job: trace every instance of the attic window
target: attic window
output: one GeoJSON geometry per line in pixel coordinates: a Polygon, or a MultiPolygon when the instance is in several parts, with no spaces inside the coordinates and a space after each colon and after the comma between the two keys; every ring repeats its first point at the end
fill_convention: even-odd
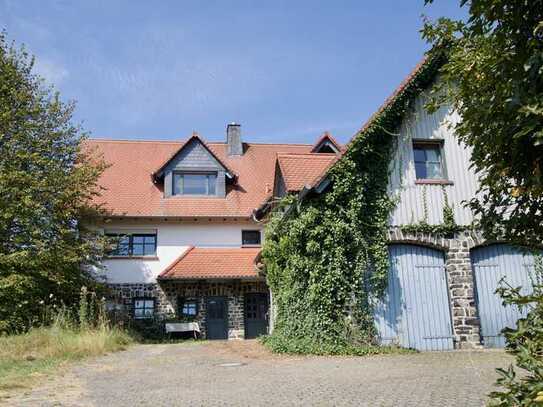
{"type": "Polygon", "coordinates": [[[216,187],[217,173],[173,173],[173,195],[216,195],[216,187]]]}
{"type": "Polygon", "coordinates": [[[338,152],[331,143],[327,142],[325,142],[319,146],[316,152],[317,153],[336,153],[338,152]]]}
{"type": "Polygon", "coordinates": [[[440,180],[445,179],[445,171],[442,154],[442,141],[439,140],[435,141],[413,141],[413,147],[416,178],[418,180],[440,180]]]}

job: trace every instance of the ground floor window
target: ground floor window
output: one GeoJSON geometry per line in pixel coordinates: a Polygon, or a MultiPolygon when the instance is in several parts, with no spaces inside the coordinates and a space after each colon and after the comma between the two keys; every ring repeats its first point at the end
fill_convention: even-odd
{"type": "Polygon", "coordinates": [[[152,299],[146,298],[135,298],[134,301],[134,319],[145,319],[154,317],[155,307],[155,300],[151,298],[152,299]]]}
{"type": "Polygon", "coordinates": [[[191,298],[179,298],[179,313],[180,317],[189,318],[195,318],[198,313],[198,303],[197,299],[191,298]]]}

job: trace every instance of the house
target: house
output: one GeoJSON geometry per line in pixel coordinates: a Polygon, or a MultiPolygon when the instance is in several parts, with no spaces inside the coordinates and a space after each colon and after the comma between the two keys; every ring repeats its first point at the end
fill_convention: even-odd
{"type": "Polygon", "coordinates": [[[135,319],[166,316],[198,322],[203,336],[209,339],[252,338],[268,331],[269,321],[270,294],[264,277],[259,270],[259,253],[263,238],[263,224],[254,218],[254,210],[272,198],[275,180],[279,173],[283,189],[290,192],[301,189],[306,179],[311,180],[323,171],[342,148],[329,133],[321,136],[314,145],[290,144],[263,144],[242,142],[240,125],[232,123],[227,126],[226,141],[221,143],[208,143],[195,133],[184,142],[144,141],[88,140],[88,147],[97,151],[109,165],[99,181],[103,191],[98,200],[108,214],[95,225],[115,243],[113,249],[103,261],[105,278],[113,293],[111,306],[124,309],[135,319]]]}
{"type": "MultiPolygon", "coordinates": [[[[270,306],[273,300],[261,270],[259,252],[263,239],[263,223],[276,198],[295,193],[301,199],[308,194],[325,194],[331,185],[326,173],[352,145],[342,146],[325,132],[313,145],[287,144],[264,144],[243,142],[239,124],[229,124],[226,133],[226,143],[207,142],[195,133],[185,142],[89,140],[89,146],[97,149],[110,165],[99,182],[105,190],[99,199],[109,213],[96,225],[117,243],[104,262],[105,274],[118,306],[123,307],[136,319],[167,315],[198,322],[204,337],[211,339],[252,338],[269,331],[273,324],[270,306]]],[[[427,90],[435,78],[435,67],[423,60],[377,112],[385,111],[398,103],[402,94],[416,86],[417,92],[410,109],[399,120],[393,159],[390,164],[389,193],[398,201],[388,224],[390,269],[386,297],[375,306],[375,318],[381,341],[424,350],[504,346],[501,328],[513,325],[522,313],[510,307],[504,307],[494,291],[502,275],[514,284],[528,287],[530,275],[534,268],[534,257],[502,242],[488,242],[472,228],[473,214],[461,203],[474,197],[478,187],[477,176],[470,167],[470,149],[458,142],[448,124],[460,120],[455,112],[445,106],[430,115],[424,108],[428,92],[415,83],[423,76],[429,77],[425,84],[427,90]],[[448,207],[460,229],[450,234],[417,231],[405,226],[442,224],[448,207]]],[[[357,135],[373,125],[374,115],[357,135]]]]}
{"type": "MultiPolygon", "coordinates": [[[[478,178],[470,164],[470,149],[459,142],[450,126],[461,119],[455,111],[445,105],[431,115],[425,108],[431,88],[437,77],[438,64],[434,60],[426,59],[419,64],[353,138],[358,137],[373,125],[378,115],[405,102],[401,97],[409,92],[415,95],[410,101],[410,106],[397,122],[397,130],[389,137],[395,137],[388,186],[389,195],[396,200],[396,205],[390,216],[388,234],[390,268],[385,298],[375,303],[374,316],[381,342],[422,350],[448,350],[457,348],[498,347],[506,346],[501,330],[505,327],[514,327],[518,318],[526,315],[526,311],[513,306],[504,306],[500,297],[495,292],[502,278],[515,287],[530,289],[536,262],[532,253],[509,245],[505,242],[486,241],[480,232],[474,229],[474,215],[463,203],[475,197],[478,189],[478,178]],[[454,218],[455,230],[450,232],[440,232],[438,226],[444,226],[450,213],[454,218]]],[[[326,194],[330,184],[327,171],[353,143],[348,143],[321,175],[306,184],[298,196],[299,201],[312,194],[326,194]]],[[[278,188],[279,193],[288,194],[288,188],[278,188]]]]}

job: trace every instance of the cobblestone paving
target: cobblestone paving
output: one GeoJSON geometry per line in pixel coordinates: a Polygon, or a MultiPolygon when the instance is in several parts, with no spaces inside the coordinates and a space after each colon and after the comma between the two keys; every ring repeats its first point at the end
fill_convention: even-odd
{"type": "Polygon", "coordinates": [[[427,353],[351,358],[278,356],[270,354],[254,341],[231,341],[156,345],[139,345],[122,352],[95,359],[69,368],[59,376],[50,379],[34,389],[5,400],[8,405],[22,406],[293,406],[482,406],[496,378],[495,367],[508,365],[512,360],[501,351],[427,353]]]}

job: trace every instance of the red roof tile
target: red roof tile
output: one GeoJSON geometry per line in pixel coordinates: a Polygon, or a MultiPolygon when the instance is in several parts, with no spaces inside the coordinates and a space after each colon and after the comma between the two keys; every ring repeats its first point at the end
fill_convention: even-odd
{"type": "Polygon", "coordinates": [[[187,251],[176,260],[160,274],[159,279],[212,279],[235,278],[258,278],[255,261],[261,249],[259,248],[200,248],[190,247],[187,251]]]}
{"type": "Polygon", "coordinates": [[[311,153],[306,154],[278,154],[277,159],[279,167],[281,171],[287,192],[296,192],[301,190],[306,185],[310,185],[322,172],[336,158],[336,154],[311,153]]]}
{"type": "Polygon", "coordinates": [[[184,143],[163,141],[127,141],[90,139],[86,143],[87,147],[95,148],[111,166],[105,170],[99,182],[104,189],[96,201],[112,214],[117,216],[180,217],[250,217],[253,210],[263,203],[268,198],[273,186],[277,153],[307,153],[311,150],[311,145],[267,144],[244,143],[245,151],[242,156],[228,156],[226,143],[206,143],[207,147],[230,169],[237,175],[236,184],[227,186],[226,198],[177,196],[164,198],[162,183],[153,183],[152,174],[176,153],[184,143]]]}

